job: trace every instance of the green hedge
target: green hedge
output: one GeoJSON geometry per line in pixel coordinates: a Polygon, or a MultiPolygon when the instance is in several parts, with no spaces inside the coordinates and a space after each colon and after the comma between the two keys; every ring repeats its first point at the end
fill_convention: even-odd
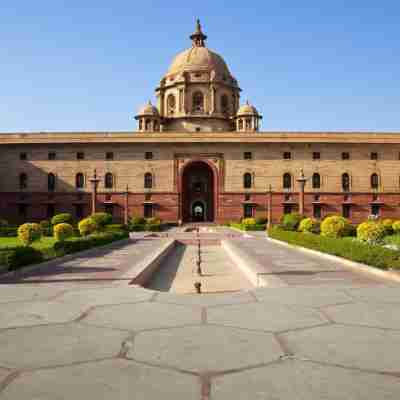
{"type": "Polygon", "coordinates": [[[10,226],[0,226],[0,237],[17,237],[17,233],[18,227],[10,226]]]}
{"type": "Polygon", "coordinates": [[[266,227],[265,225],[256,224],[254,225],[247,225],[239,223],[231,223],[230,226],[244,231],[265,231],[266,227]]]}
{"type": "Polygon", "coordinates": [[[274,228],[269,231],[269,237],[286,242],[290,244],[299,246],[319,251],[325,253],[337,256],[353,261],[366,264],[375,267],[385,270],[390,268],[395,269],[400,269],[400,252],[388,249],[380,246],[361,243],[351,238],[339,238],[337,239],[325,237],[309,233],[304,234],[296,232],[284,231],[278,228],[274,228]]]}
{"type": "Polygon", "coordinates": [[[128,227],[129,231],[132,232],[152,231],[155,232],[161,231],[161,224],[130,224],[128,227]]]}
{"type": "Polygon", "coordinates": [[[56,242],[54,246],[55,247],[38,250],[28,246],[19,246],[0,249],[0,265],[6,265],[9,271],[14,270],[26,265],[38,263],[47,260],[63,255],[70,254],[89,249],[94,247],[101,246],[111,243],[118,240],[124,239],[129,237],[128,232],[116,231],[114,232],[110,232],[90,235],[86,237],[78,238],[72,238],[62,242],[56,242]]]}

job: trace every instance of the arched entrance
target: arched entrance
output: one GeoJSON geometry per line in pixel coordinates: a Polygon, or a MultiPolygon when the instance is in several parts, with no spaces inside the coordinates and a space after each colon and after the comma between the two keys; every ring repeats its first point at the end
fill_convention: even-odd
{"type": "Polygon", "coordinates": [[[214,203],[215,197],[214,193],[215,187],[215,183],[214,172],[210,166],[205,161],[193,161],[186,166],[183,172],[181,181],[182,207],[182,218],[183,222],[213,222],[215,217],[214,203]]]}

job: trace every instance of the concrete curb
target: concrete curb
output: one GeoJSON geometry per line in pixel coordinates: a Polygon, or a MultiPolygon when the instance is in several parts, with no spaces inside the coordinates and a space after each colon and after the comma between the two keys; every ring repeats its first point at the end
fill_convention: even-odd
{"type": "Polygon", "coordinates": [[[61,257],[57,257],[47,261],[37,264],[29,265],[20,269],[2,274],[0,268],[0,279],[7,278],[21,278],[30,273],[35,271],[39,271],[42,269],[46,269],[57,265],[61,263],[73,260],[80,257],[89,256],[96,253],[100,250],[104,250],[111,249],[117,245],[125,245],[129,243],[134,241],[128,238],[107,244],[107,245],[95,247],[79,252],[71,254],[66,255],[61,257]]]}
{"type": "Polygon", "coordinates": [[[123,282],[117,285],[119,286],[130,285],[139,285],[143,286],[149,281],[151,277],[157,270],[159,268],[162,261],[175,247],[177,242],[175,239],[170,239],[163,245],[154,253],[145,258],[141,263],[137,264],[130,269],[124,274],[120,278],[120,282],[123,282]]]}
{"type": "Polygon", "coordinates": [[[224,249],[234,262],[235,264],[249,280],[255,287],[287,287],[288,285],[278,277],[271,275],[266,272],[264,267],[260,265],[257,261],[233,244],[233,242],[228,240],[221,240],[221,247],[224,249]]]}
{"type": "Polygon", "coordinates": [[[353,270],[367,274],[371,274],[385,279],[393,281],[400,282],[400,274],[395,272],[386,271],[360,263],[348,260],[347,259],[306,248],[300,246],[292,245],[282,241],[266,237],[267,240],[284,247],[289,248],[308,254],[314,255],[324,259],[340,263],[345,266],[353,270]]]}

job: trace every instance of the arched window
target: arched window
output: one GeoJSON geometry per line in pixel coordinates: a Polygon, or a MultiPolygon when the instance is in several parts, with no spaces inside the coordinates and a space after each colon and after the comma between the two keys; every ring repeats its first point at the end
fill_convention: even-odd
{"type": "Polygon", "coordinates": [[[144,188],[149,189],[151,189],[153,186],[153,178],[152,174],[148,172],[149,173],[145,173],[144,178],[144,188]]]}
{"type": "Polygon", "coordinates": [[[202,93],[200,92],[196,92],[193,94],[192,105],[192,112],[195,113],[200,113],[204,112],[204,97],[202,93]]]}
{"type": "Polygon", "coordinates": [[[28,184],[28,178],[26,173],[21,173],[19,176],[19,185],[20,189],[26,189],[28,184]]]}
{"type": "Polygon", "coordinates": [[[158,131],[159,130],[159,126],[158,121],[154,121],[154,131],[158,131]]]}
{"type": "Polygon", "coordinates": [[[247,118],[245,121],[246,130],[250,130],[251,128],[251,119],[247,118]]]}
{"type": "Polygon", "coordinates": [[[290,173],[285,173],[283,176],[283,188],[286,189],[291,189],[292,185],[292,177],[290,173]]]}
{"type": "Polygon", "coordinates": [[[377,174],[375,173],[374,172],[371,176],[371,188],[374,189],[378,189],[379,185],[379,178],[377,174]]]}
{"type": "Polygon", "coordinates": [[[252,175],[249,173],[245,173],[243,176],[243,185],[245,189],[248,189],[252,187],[252,175]]]}
{"type": "Polygon", "coordinates": [[[221,112],[224,113],[228,113],[229,111],[229,103],[228,96],[225,94],[221,96],[221,112]]]}
{"type": "Polygon", "coordinates": [[[350,191],[350,178],[348,173],[344,173],[343,175],[342,173],[342,188],[344,192],[350,191]]]}
{"type": "Polygon", "coordinates": [[[141,117],[139,120],[139,130],[141,131],[143,128],[143,121],[141,117]]]}
{"type": "Polygon", "coordinates": [[[173,94],[169,94],[167,98],[167,111],[168,115],[172,115],[175,113],[176,103],[175,97],[173,94]]]}
{"type": "Polygon", "coordinates": [[[76,176],[76,188],[78,189],[82,189],[84,186],[84,177],[83,173],[77,173],[76,176]]]}
{"type": "Polygon", "coordinates": [[[238,124],[238,128],[240,131],[243,130],[243,119],[239,119],[238,124]]]}
{"type": "Polygon", "coordinates": [[[321,185],[321,181],[320,174],[316,173],[314,173],[312,177],[312,185],[313,189],[319,189],[321,185]]]}
{"type": "Polygon", "coordinates": [[[145,122],[145,129],[146,131],[150,131],[151,129],[151,121],[150,119],[146,119],[145,122]]]}
{"type": "Polygon", "coordinates": [[[104,184],[105,188],[109,189],[113,188],[114,182],[114,178],[112,173],[106,173],[104,179],[104,184]]]}
{"type": "Polygon", "coordinates": [[[54,174],[53,173],[49,173],[48,176],[48,191],[53,191],[55,190],[56,182],[56,178],[54,174]]]}

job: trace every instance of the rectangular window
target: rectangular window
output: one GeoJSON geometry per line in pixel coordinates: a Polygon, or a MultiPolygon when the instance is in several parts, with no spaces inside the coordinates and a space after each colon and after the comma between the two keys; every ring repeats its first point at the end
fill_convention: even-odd
{"type": "Polygon", "coordinates": [[[350,218],[351,216],[351,205],[347,204],[344,204],[342,207],[342,216],[345,218],[350,218]]]}
{"type": "Polygon", "coordinates": [[[144,218],[152,218],[153,216],[153,205],[151,204],[144,204],[144,218]]]}
{"type": "Polygon", "coordinates": [[[245,160],[251,160],[252,158],[252,152],[244,152],[244,155],[243,156],[245,160]]]}
{"type": "Polygon", "coordinates": [[[47,207],[46,215],[48,219],[52,218],[55,214],[55,208],[54,204],[48,204],[47,207]]]}
{"type": "Polygon", "coordinates": [[[321,205],[318,205],[314,204],[313,209],[313,214],[314,218],[319,219],[320,219],[322,214],[321,205]]]}
{"type": "Polygon", "coordinates": [[[371,160],[378,160],[378,153],[376,152],[371,152],[370,156],[371,160]]]}
{"type": "Polygon", "coordinates": [[[112,152],[107,152],[106,155],[106,160],[113,160],[114,158],[114,153],[112,152]]]}
{"type": "Polygon", "coordinates": [[[342,152],[342,160],[349,160],[350,158],[350,153],[348,152],[342,152]]]}
{"type": "Polygon", "coordinates": [[[320,158],[320,152],[313,152],[313,160],[319,160],[320,158]]]}
{"type": "Polygon", "coordinates": [[[284,204],[284,214],[291,214],[292,212],[292,205],[290,205],[286,204],[285,206],[284,204]]]}
{"type": "Polygon", "coordinates": [[[105,207],[105,211],[106,213],[111,215],[112,217],[113,215],[113,205],[111,204],[106,204],[105,207]]]}
{"type": "Polygon", "coordinates": [[[290,160],[291,158],[291,152],[284,152],[283,155],[283,159],[286,160],[290,160]]]}
{"type": "Polygon", "coordinates": [[[27,160],[27,153],[23,152],[19,155],[20,160],[27,160]]]}
{"type": "Polygon", "coordinates": [[[148,160],[152,160],[153,158],[153,153],[151,152],[145,152],[145,159],[148,160]]]}
{"type": "Polygon", "coordinates": [[[78,160],[82,160],[86,157],[85,156],[84,152],[77,152],[77,153],[76,155],[78,160]]]}
{"type": "Polygon", "coordinates": [[[380,213],[380,206],[378,205],[372,205],[371,208],[371,215],[373,215],[379,217],[380,213]]]}
{"type": "Polygon", "coordinates": [[[77,220],[80,220],[84,218],[84,213],[83,204],[76,204],[75,207],[75,213],[77,220]]]}
{"type": "Polygon", "coordinates": [[[54,152],[49,152],[48,155],[48,160],[55,160],[56,158],[56,153],[54,152]]]}
{"type": "Polygon", "coordinates": [[[244,207],[244,218],[252,218],[253,216],[253,206],[248,204],[245,204],[244,207]]]}

